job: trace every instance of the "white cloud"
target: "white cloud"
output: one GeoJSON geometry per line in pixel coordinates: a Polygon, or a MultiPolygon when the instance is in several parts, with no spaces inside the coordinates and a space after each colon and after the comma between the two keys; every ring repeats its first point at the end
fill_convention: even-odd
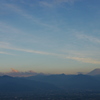
{"type": "Polygon", "coordinates": [[[25,52],[34,53],[46,55],[57,55],[57,54],[45,52],[41,51],[37,51],[28,49],[16,48],[12,46],[11,45],[10,43],[2,42],[0,42],[0,48],[9,49],[19,51],[25,52]]]}
{"type": "Polygon", "coordinates": [[[0,54],[12,55],[15,55],[10,53],[9,53],[1,51],[0,50],[0,54]]]}
{"type": "Polygon", "coordinates": [[[7,34],[10,35],[15,35],[13,36],[17,35],[21,35],[25,34],[25,33],[18,29],[7,24],[3,22],[0,22],[0,32],[4,33],[2,34],[6,33],[7,36],[7,34]]]}
{"type": "Polygon", "coordinates": [[[76,36],[80,39],[88,40],[89,41],[95,43],[99,43],[100,45],[100,39],[95,37],[83,34],[77,34],[76,36]]]}
{"type": "Polygon", "coordinates": [[[41,25],[49,28],[56,29],[54,28],[58,29],[53,25],[50,25],[46,23],[43,22],[37,18],[31,15],[26,13],[27,12],[23,10],[19,7],[13,4],[3,4],[4,6],[18,14],[31,21],[32,22],[34,22],[38,24],[39,25],[41,25]]]}
{"type": "Polygon", "coordinates": [[[9,46],[10,44],[11,43],[4,42],[0,42],[0,46],[9,46]]]}
{"type": "Polygon", "coordinates": [[[67,3],[73,3],[79,0],[52,0],[55,2],[62,3],[66,2],[67,3]]]}
{"type": "Polygon", "coordinates": [[[0,22],[0,33],[1,31],[0,36],[0,41],[3,41],[7,43],[7,42],[11,43],[15,44],[13,43],[18,43],[22,45],[23,44],[37,45],[35,44],[42,46],[50,47],[52,45],[49,43],[53,43],[54,41],[49,40],[47,36],[47,39],[46,37],[42,37],[39,35],[37,35],[33,34],[34,30],[32,32],[24,31],[26,30],[21,30],[4,22],[0,22]]]}
{"type": "MultiPolygon", "coordinates": [[[[72,59],[78,61],[80,61],[86,63],[96,64],[100,64],[100,61],[92,58],[84,57],[79,57],[79,55],[77,56],[67,56],[66,58],[66,55],[62,54],[51,53],[47,52],[39,51],[27,49],[17,48],[7,45],[2,45],[2,42],[1,43],[0,48],[7,49],[9,49],[23,52],[34,53],[38,54],[47,55],[56,56],[61,58],[72,59]]],[[[3,44],[7,44],[8,43],[3,43],[3,44]]]]}
{"type": "Polygon", "coordinates": [[[0,72],[0,76],[5,75],[7,75],[15,77],[24,77],[33,76],[38,74],[42,74],[43,73],[38,73],[34,71],[31,70],[26,72],[22,72],[17,70],[13,68],[10,69],[13,71],[9,72],[5,72],[5,73],[0,72]]]}
{"type": "Polygon", "coordinates": [[[6,44],[8,42],[15,43],[17,40],[17,44],[18,42],[22,43],[26,43],[24,42],[29,43],[40,43],[40,37],[38,37],[34,35],[23,31],[19,29],[14,27],[15,26],[10,26],[9,24],[2,22],[0,22],[0,33],[1,31],[0,36],[0,41],[6,41],[6,44]]]}
{"type": "Polygon", "coordinates": [[[41,3],[39,4],[45,6],[49,7],[53,7],[53,5],[54,4],[43,1],[38,2],[41,3]]]}
{"type": "Polygon", "coordinates": [[[100,64],[100,60],[96,60],[91,58],[87,58],[75,57],[67,57],[65,58],[70,59],[83,62],[86,63],[96,64],[100,64]]]}
{"type": "Polygon", "coordinates": [[[88,56],[87,55],[86,51],[85,53],[82,51],[80,51],[76,50],[78,51],[72,50],[63,50],[61,51],[67,54],[68,55],[70,55],[82,57],[88,56]]]}
{"type": "Polygon", "coordinates": [[[18,73],[19,71],[13,68],[11,68],[12,72],[18,73]]]}
{"type": "Polygon", "coordinates": [[[55,0],[47,1],[49,0],[45,0],[38,2],[42,5],[49,7],[55,7],[55,5],[60,5],[58,4],[65,3],[72,4],[77,1],[81,1],[79,0],[55,0]]]}

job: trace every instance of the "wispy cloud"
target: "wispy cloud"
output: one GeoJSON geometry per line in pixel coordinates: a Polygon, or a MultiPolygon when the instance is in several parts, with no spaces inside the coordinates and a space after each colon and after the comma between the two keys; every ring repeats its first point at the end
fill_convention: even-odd
{"type": "Polygon", "coordinates": [[[32,22],[36,23],[36,24],[44,26],[50,28],[55,29],[56,27],[56,29],[58,28],[53,25],[50,25],[41,21],[41,20],[29,14],[24,10],[23,10],[19,7],[13,4],[9,4],[7,3],[2,5],[4,5],[4,6],[18,14],[31,21],[32,22]]]}
{"type": "Polygon", "coordinates": [[[13,69],[15,68],[11,68],[12,72],[16,72],[17,74],[18,70],[13,69]]]}
{"type": "Polygon", "coordinates": [[[37,23],[39,23],[39,21],[35,18],[32,16],[28,14],[23,10],[21,9],[17,6],[13,4],[9,4],[5,3],[7,4],[3,4],[4,6],[13,11],[15,11],[15,13],[17,13],[27,18],[28,19],[29,19],[37,23]]]}
{"type": "Polygon", "coordinates": [[[32,50],[28,49],[16,48],[10,45],[9,44],[9,43],[0,42],[0,48],[9,49],[19,51],[31,53],[41,54],[46,55],[50,55],[59,56],[60,54],[51,53],[40,51],[32,50]]]}
{"type": "Polygon", "coordinates": [[[86,51],[85,53],[81,51],[76,50],[78,51],[72,50],[62,50],[62,52],[67,53],[65,54],[76,56],[81,57],[83,57],[87,56],[86,51]]]}
{"type": "Polygon", "coordinates": [[[53,7],[53,5],[54,4],[43,1],[38,2],[40,3],[40,5],[48,7],[53,7]]]}
{"type": "MultiPolygon", "coordinates": [[[[48,40],[48,35],[46,39],[46,37],[41,37],[40,35],[34,34],[33,35],[34,30],[31,32],[30,32],[23,30],[20,29],[10,25],[9,24],[4,22],[0,22],[0,33],[1,31],[0,36],[0,41],[3,41],[7,43],[7,42],[15,44],[13,43],[17,43],[18,45],[18,43],[22,45],[23,44],[29,43],[31,45],[36,45],[36,43],[39,47],[39,45],[42,46],[50,47],[51,45],[51,47],[54,46],[50,44],[55,42],[53,40],[52,42],[49,38],[48,40]]],[[[6,45],[5,43],[4,45],[6,45]]]]}
{"type": "Polygon", "coordinates": [[[14,54],[5,52],[1,51],[0,50],[0,54],[11,55],[16,55],[14,54]]]}
{"type": "MultiPolygon", "coordinates": [[[[9,43],[4,42],[0,42],[0,48],[5,47],[5,46],[8,47],[9,45],[9,43]]],[[[0,54],[12,55],[16,55],[14,54],[2,51],[0,51],[0,54]]]]}
{"type": "Polygon", "coordinates": [[[6,42],[0,42],[0,46],[10,46],[10,43],[6,42]]]}
{"type": "Polygon", "coordinates": [[[77,48],[78,49],[71,49],[67,50],[69,49],[61,50],[61,52],[66,54],[67,55],[77,57],[83,58],[86,57],[84,58],[89,57],[94,58],[95,56],[95,58],[99,57],[100,53],[99,55],[99,48],[98,50],[94,49],[95,50],[91,49],[93,50],[89,49],[91,48],[84,50],[85,49],[81,50],[77,48]]]}
{"type": "Polygon", "coordinates": [[[22,34],[24,33],[20,30],[16,29],[16,28],[9,25],[3,22],[0,22],[0,32],[8,34],[10,33],[11,35],[11,33],[13,34],[17,33],[15,34],[22,34]]]}
{"type": "Polygon", "coordinates": [[[6,41],[6,43],[9,42],[13,43],[17,41],[17,43],[19,42],[22,43],[26,43],[24,42],[31,43],[40,43],[41,40],[40,37],[38,37],[33,34],[25,32],[19,29],[4,22],[0,22],[0,33],[1,31],[0,36],[0,40],[2,41],[6,41]]]}
{"type": "Polygon", "coordinates": [[[77,34],[76,36],[80,39],[88,40],[89,41],[95,43],[99,43],[100,45],[100,39],[95,37],[83,34],[77,34]]]}
{"type": "Polygon", "coordinates": [[[45,0],[38,2],[42,5],[49,7],[55,7],[55,5],[60,5],[61,3],[65,3],[72,4],[77,1],[80,1],[78,0],[53,0],[47,1],[49,0],[45,0]]]}
{"type": "Polygon", "coordinates": [[[80,0],[53,0],[54,2],[63,3],[73,3],[80,0]]]}
{"type": "Polygon", "coordinates": [[[10,25],[3,22],[0,22],[0,40],[2,41],[6,41],[15,40],[13,41],[19,40],[17,38],[19,38],[20,41],[20,37],[22,41],[22,37],[25,37],[27,34],[24,32],[12,26],[10,26],[10,25]]]}
{"type": "Polygon", "coordinates": [[[83,62],[86,63],[96,64],[100,64],[100,60],[96,60],[91,58],[87,58],[75,57],[67,57],[65,58],[70,59],[83,62]]]}
{"type": "MultiPolygon", "coordinates": [[[[80,57],[79,55],[77,56],[66,56],[66,53],[65,55],[63,54],[59,54],[46,52],[33,50],[27,49],[17,48],[7,45],[5,46],[4,44],[3,46],[1,42],[0,48],[7,49],[9,49],[23,52],[34,53],[38,54],[47,55],[56,56],[61,58],[70,59],[83,62],[86,63],[96,64],[100,64],[100,61],[92,58],[86,57],[80,57]]],[[[2,43],[5,44],[7,43],[2,43]]]]}

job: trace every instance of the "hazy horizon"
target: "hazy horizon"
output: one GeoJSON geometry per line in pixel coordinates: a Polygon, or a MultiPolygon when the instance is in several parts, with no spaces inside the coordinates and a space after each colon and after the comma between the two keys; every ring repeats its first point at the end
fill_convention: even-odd
{"type": "Polygon", "coordinates": [[[63,75],[61,74],[68,75],[80,75],[80,74],[87,75],[91,75],[89,76],[93,75],[91,76],[100,75],[100,68],[94,69],[89,72],[86,73],[82,72],[73,73],[73,74],[72,73],[68,74],[64,73],[44,73],[42,72],[38,73],[34,71],[31,70],[27,71],[19,71],[15,69],[11,68],[11,71],[7,72],[0,72],[0,76],[5,76],[6,75],[14,77],[25,77],[34,76],[41,75],[39,76],[44,75],[63,75]]]}

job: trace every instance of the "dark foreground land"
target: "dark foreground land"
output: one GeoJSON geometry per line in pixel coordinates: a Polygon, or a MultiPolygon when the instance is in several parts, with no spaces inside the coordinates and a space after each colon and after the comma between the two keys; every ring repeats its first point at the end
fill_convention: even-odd
{"type": "Polygon", "coordinates": [[[49,93],[41,94],[43,93],[37,94],[39,95],[29,92],[31,93],[11,93],[13,94],[9,93],[4,94],[6,93],[0,93],[0,100],[100,100],[100,92],[74,92],[58,94],[54,93],[48,94],[49,93]]]}
{"type": "Polygon", "coordinates": [[[50,76],[41,75],[24,78],[16,77],[12,77],[5,75],[0,77],[0,100],[100,100],[100,77],[95,76],[83,75],[66,75],[62,74],[60,75],[48,75],[50,76]]]}

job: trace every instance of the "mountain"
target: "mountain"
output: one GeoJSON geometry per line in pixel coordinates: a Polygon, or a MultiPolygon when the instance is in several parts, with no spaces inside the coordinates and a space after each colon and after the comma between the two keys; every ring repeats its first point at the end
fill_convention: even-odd
{"type": "Polygon", "coordinates": [[[39,75],[23,78],[15,77],[11,77],[6,75],[4,76],[0,76],[0,93],[20,93],[18,92],[25,93],[23,92],[29,93],[31,92],[35,94],[39,94],[44,93],[44,94],[53,93],[65,93],[65,91],[88,91],[86,90],[93,91],[100,91],[100,82],[99,78],[93,76],[78,74],[80,75],[71,75],[60,74],[56,75],[39,75]]]}
{"type": "Polygon", "coordinates": [[[57,91],[61,91],[62,90],[57,87],[49,83],[44,82],[40,82],[32,80],[30,80],[23,78],[9,77],[11,76],[3,75],[5,76],[0,76],[0,93],[3,92],[8,92],[6,93],[13,92],[17,92],[15,93],[22,92],[26,92],[39,93],[37,94],[41,93],[45,93],[44,92],[48,93],[52,91],[53,92],[57,91]]]}
{"type": "Polygon", "coordinates": [[[75,75],[71,75],[59,74],[57,75],[39,75],[28,77],[28,79],[29,79],[42,82],[46,82],[54,85],[63,89],[67,91],[73,91],[71,90],[79,91],[84,90],[82,91],[87,90],[98,90],[96,91],[100,90],[100,80],[97,79],[97,78],[87,75],[81,75],[83,74],[75,75]]]}
{"type": "Polygon", "coordinates": [[[98,69],[95,69],[88,73],[88,75],[92,75],[92,76],[96,75],[100,75],[100,68],[96,68],[98,69]]]}

